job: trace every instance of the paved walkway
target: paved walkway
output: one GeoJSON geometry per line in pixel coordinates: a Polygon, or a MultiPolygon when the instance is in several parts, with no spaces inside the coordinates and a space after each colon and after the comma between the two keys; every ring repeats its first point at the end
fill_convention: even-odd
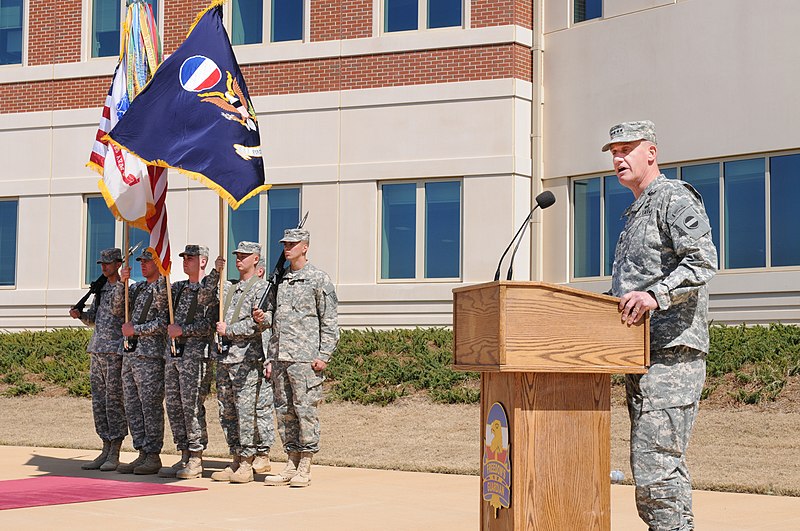
{"type": "MultiPolygon", "coordinates": [[[[41,529],[122,530],[201,529],[360,530],[453,530],[476,529],[478,521],[479,477],[315,466],[313,470],[313,485],[305,489],[266,487],[260,483],[237,485],[211,482],[208,470],[203,479],[178,481],[182,485],[205,487],[206,491],[0,511],[0,529],[41,529]]],[[[800,498],[775,497],[699,491],[695,493],[696,526],[703,531],[800,530],[800,498]]],[[[17,479],[47,474],[80,476],[132,481],[171,482],[154,476],[136,476],[80,470],[80,464],[94,457],[97,451],[47,448],[0,447],[0,480],[17,479]]],[[[612,526],[614,530],[645,530],[635,513],[632,487],[614,485],[612,489],[612,526]]],[[[209,460],[206,468],[223,468],[223,461],[209,460]]],[[[175,457],[166,455],[170,465],[175,457]]],[[[127,454],[124,459],[132,459],[135,455],[127,454]]]]}

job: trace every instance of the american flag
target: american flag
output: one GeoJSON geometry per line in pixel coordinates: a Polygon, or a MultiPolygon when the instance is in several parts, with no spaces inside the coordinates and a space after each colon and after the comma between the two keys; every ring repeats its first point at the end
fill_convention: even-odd
{"type": "MultiPolygon", "coordinates": [[[[131,21],[143,20],[138,13],[133,13],[133,9],[144,9],[147,21],[153,26],[147,29],[147,37],[130,33],[124,36],[125,49],[116,70],[103,109],[88,165],[104,177],[98,184],[109,207],[117,218],[148,231],[150,235],[149,247],[154,256],[162,274],[169,275],[171,261],[166,209],[167,173],[163,167],[147,166],[134,156],[121,150],[110,147],[106,136],[122,118],[135,94],[130,93],[146,83],[146,79],[139,80],[135,83],[129,83],[128,74],[137,74],[127,67],[143,61],[148,57],[160,58],[160,53],[148,54],[147,49],[150,44],[157,41],[157,35],[149,4],[136,3],[128,6],[128,20],[125,25],[133,32],[142,26],[131,21]]],[[[151,69],[145,69],[145,77],[149,77],[158,65],[149,65],[151,69]]]]}

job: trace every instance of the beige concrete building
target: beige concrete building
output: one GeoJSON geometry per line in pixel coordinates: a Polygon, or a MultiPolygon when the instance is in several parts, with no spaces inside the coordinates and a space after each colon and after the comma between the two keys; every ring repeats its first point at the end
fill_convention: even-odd
{"type": "MultiPolygon", "coordinates": [[[[611,124],[646,117],[658,125],[660,163],[669,177],[690,180],[704,194],[720,253],[721,271],[712,283],[712,318],[723,323],[800,322],[800,229],[791,208],[800,201],[800,131],[791,92],[799,77],[793,65],[800,63],[793,22],[800,18],[800,4],[787,0],[760,3],[743,0],[526,0],[422,0],[409,15],[390,0],[306,2],[297,20],[262,4],[262,24],[254,29],[235,17],[259,3],[241,0],[227,22],[259,118],[270,190],[230,216],[229,239],[259,239],[275,254],[277,235],[307,210],[312,238],[310,259],[333,276],[339,295],[342,326],[449,326],[453,287],[491,280],[500,254],[530,209],[533,196],[545,189],[554,191],[558,203],[536,216],[514,265],[515,279],[538,279],[598,291],[607,290],[620,213],[633,198],[611,178],[611,158],[600,150],[611,124]],[[273,31],[282,19],[298,25],[297,35],[273,31]]],[[[0,53],[0,155],[0,330],[74,325],[66,312],[88,287],[98,248],[121,243],[121,225],[110,219],[97,190],[96,176],[85,167],[116,58],[97,56],[107,38],[93,17],[103,0],[50,3],[82,14],[55,39],[40,28],[41,7],[29,0],[20,0],[20,56],[0,53]]],[[[177,253],[186,243],[204,243],[217,253],[217,195],[173,171],[167,200],[176,279],[183,278],[177,253]]],[[[175,50],[202,1],[159,9],[165,52],[175,50]]],[[[0,24],[18,19],[2,5],[0,24]]]]}

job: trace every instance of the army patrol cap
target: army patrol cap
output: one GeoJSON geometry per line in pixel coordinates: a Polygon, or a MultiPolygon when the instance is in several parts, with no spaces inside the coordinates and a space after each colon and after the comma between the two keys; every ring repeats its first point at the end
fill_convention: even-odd
{"type": "Polygon", "coordinates": [[[121,249],[117,248],[110,248],[100,251],[100,259],[96,262],[97,264],[119,262],[123,262],[122,258],[121,249]]]}
{"type": "Polygon", "coordinates": [[[310,234],[308,230],[304,229],[296,228],[291,229],[286,229],[284,232],[284,237],[280,241],[281,243],[290,242],[299,242],[303,241],[308,242],[310,241],[310,234]]]}
{"type": "Polygon", "coordinates": [[[261,246],[259,243],[246,241],[241,241],[238,246],[233,252],[233,254],[261,254],[261,246]]]}
{"type": "Polygon", "coordinates": [[[601,151],[605,152],[609,150],[611,145],[615,143],[627,142],[631,142],[639,140],[645,140],[657,145],[655,127],[652,121],[647,120],[642,121],[625,122],[612,126],[609,132],[610,137],[610,141],[603,146],[601,151]]]}
{"type": "Polygon", "coordinates": [[[153,260],[154,258],[153,254],[147,249],[144,249],[139,257],[136,258],[136,261],[153,260]]]}
{"type": "Polygon", "coordinates": [[[185,246],[185,247],[183,252],[179,253],[179,257],[190,256],[198,256],[209,257],[209,251],[206,246],[189,244],[185,246]]]}

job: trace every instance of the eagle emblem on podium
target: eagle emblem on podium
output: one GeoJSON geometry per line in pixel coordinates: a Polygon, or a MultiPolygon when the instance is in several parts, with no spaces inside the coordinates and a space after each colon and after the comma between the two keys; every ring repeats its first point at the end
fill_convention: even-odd
{"type": "Polygon", "coordinates": [[[490,408],[486,418],[482,466],[482,497],[494,508],[494,515],[497,519],[499,508],[509,508],[511,499],[511,474],[509,429],[507,415],[501,403],[495,402],[490,408]]]}

